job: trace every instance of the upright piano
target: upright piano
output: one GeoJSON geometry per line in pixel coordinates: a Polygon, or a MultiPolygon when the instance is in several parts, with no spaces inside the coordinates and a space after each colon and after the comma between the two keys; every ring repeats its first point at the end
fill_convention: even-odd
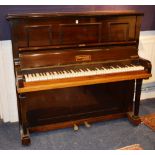
{"type": "Polygon", "coordinates": [[[140,123],[139,110],[140,99],[142,80],[147,79],[151,76],[151,62],[139,57],[138,52],[139,36],[142,17],[143,13],[132,11],[103,11],[103,12],[49,13],[10,14],[6,17],[9,21],[11,28],[13,52],[13,58],[16,83],[16,88],[18,103],[19,122],[21,139],[22,144],[30,144],[30,133],[36,131],[44,131],[68,127],[72,127],[77,131],[79,125],[84,125],[87,127],[94,122],[125,117],[127,117],[133,124],[137,125],[140,123]]]}

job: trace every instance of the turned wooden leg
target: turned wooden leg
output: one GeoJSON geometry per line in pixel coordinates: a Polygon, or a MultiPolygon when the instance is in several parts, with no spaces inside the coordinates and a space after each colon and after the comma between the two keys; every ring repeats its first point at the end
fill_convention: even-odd
{"type": "Polygon", "coordinates": [[[134,107],[133,112],[130,112],[126,115],[128,115],[128,118],[131,123],[135,125],[139,125],[141,122],[141,120],[139,116],[139,112],[140,98],[141,93],[142,79],[138,79],[134,82],[136,82],[135,94],[134,107]]]}

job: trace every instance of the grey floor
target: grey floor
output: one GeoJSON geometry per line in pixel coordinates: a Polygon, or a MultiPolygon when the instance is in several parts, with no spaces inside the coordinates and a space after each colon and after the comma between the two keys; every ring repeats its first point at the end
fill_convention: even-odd
{"type": "MultiPolygon", "coordinates": [[[[137,127],[130,124],[127,119],[116,119],[118,120],[106,121],[107,122],[94,123],[90,129],[83,127],[85,126],[80,126],[80,130],[78,132],[74,132],[71,128],[62,129],[48,132],[39,133],[35,133],[31,134],[31,140],[32,144],[29,146],[22,146],[19,138],[18,123],[0,123],[0,149],[8,149],[6,150],[15,149],[36,149],[65,150],[84,150],[88,149],[95,150],[99,149],[100,150],[112,150],[129,145],[134,144],[139,144],[146,150],[155,150],[155,133],[149,128],[142,124],[137,127]]],[[[155,99],[143,100],[140,109],[140,114],[142,115],[144,114],[155,113],[155,99]]]]}

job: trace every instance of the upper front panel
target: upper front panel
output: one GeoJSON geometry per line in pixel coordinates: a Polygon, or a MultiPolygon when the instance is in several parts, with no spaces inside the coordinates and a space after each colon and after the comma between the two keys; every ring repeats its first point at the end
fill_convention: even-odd
{"type": "Polygon", "coordinates": [[[12,28],[12,33],[14,53],[14,57],[18,59],[19,52],[19,48],[36,48],[57,47],[61,47],[65,46],[70,47],[78,47],[99,45],[114,44],[116,45],[120,43],[128,44],[130,42],[135,42],[135,44],[138,44],[138,39],[140,27],[140,20],[141,16],[136,14],[122,14],[115,16],[114,14],[109,16],[101,15],[90,15],[84,14],[83,16],[75,15],[73,16],[47,16],[39,18],[32,17],[26,18],[14,18],[10,19],[12,28]]]}
{"type": "Polygon", "coordinates": [[[108,19],[105,19],[101,17],[97,18],[98,17],[94,18],[89,17],[83,18],[74,17],[70,18],[69,17],[63,18],[62,17],[57,19],[53,18],[48,19],[26,20],[18,21],[14,23],[14,37],[16,37],[18,43],[18,47],[30,47],[39,46],[62,45],[83,44],[98,43],[109,42],[118,41],[116,42],[123,41],[131,41],[135,40],[136,18],[135,16],[131,16],[129,17],[112,17],[108,19]]]}

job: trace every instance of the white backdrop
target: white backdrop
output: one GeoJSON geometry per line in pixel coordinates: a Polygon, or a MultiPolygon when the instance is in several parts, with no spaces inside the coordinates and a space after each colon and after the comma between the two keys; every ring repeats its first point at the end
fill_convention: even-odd
{"type": "MultiPolygon", "coordinates": [[[[10,39],[9,41],[0,41],[0,115],[4,122],[9,122],[7,121],[13,122],[18,121],[17,105],[16,101],[15,82],[13,67],[12,48],[10,39]]],[[[152,71],[153,75],[154,76],[147,81],[150,82],[155,82],[155,68],[154,70],[155,62],[155,31],[151,31],[149,32],[142,32],[140,38],[139,54],[143,57],[152,61],[153,67],[152,71]]],[[[143,99],[155,97],[155,91],[153,92],[145,91],[144,93],[143,91],[141,98],[143,99]]]]}
{"type": "Polygon", "coordinates": [[[15,82],[13,66],[12,50],[11,41],[0,41],[0,112],[1,118],[2,118],[4,122],[9,122],[7,121],[13,122],[18,120],[17,108],[16,99],[15,82]]]}
{"type": "Polygon", "coordinates": [[[141,56],[143,58],[150,60],[152,64],[152,69],[151,74],[152,72],[152,76],[153,77],[149,78],[149,80],[145,80],[144,83],[148,83],[155,82],[155,31],[144,31],[140,33],[139,51],[139,56],[141,56]]]}

